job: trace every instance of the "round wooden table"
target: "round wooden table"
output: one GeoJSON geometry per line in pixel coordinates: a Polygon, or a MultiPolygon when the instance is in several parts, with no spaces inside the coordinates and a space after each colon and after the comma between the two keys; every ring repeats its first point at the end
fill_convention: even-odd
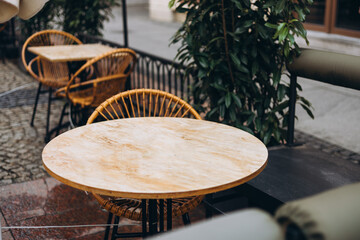
{"type": "Polygon", "coordinates": [[[79,189],[99,194],[129,198],[146,199],[168,199],[208,194],[228,189],[237,186],[250,180],[259,174],[266,167],[268,152],[263,143],[251,134],[236,128],[214,122],[184,118],[143,117],[145,118],[133,118],[100,122],[80,127],[64,133],[50,141],[43,150],[42,157],[45,168],[53,177],[66,184],[79,189]]]}

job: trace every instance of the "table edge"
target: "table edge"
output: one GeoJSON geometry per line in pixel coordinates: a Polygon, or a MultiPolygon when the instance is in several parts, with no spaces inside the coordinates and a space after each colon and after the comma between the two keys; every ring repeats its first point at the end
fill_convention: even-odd
{"type": "Polygon", "coordinates": [[[157,193],[142,193],[138,192],[134,193],[132,192],[110,191],[91,187],[74,182],[64,178],[56,174],[52,171],[43,163],[45,170],[53,177],[59,181],[65,184],[74,188],[92,193],[109,196],[118,197],[130,198],[141,199],[167,199],[182,198],[203,195],[214,193],[229,189],[238,186],[247,182],[251,180],[260,174],[265,168],[268,162],[268,155],[267,158],[263,165],[257,170],[244,178],[218,186],[203,189],[199,190],[194,190],[182,192],[157,193]]]}

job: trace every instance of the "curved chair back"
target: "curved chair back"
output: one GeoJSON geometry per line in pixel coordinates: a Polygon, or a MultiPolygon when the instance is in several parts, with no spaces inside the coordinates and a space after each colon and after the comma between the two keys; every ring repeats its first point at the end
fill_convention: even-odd
{"type": "Polygon", "coordinates": [[[44,30],[34,34],[27,39],[24,44],[22,50],[22,61],[27,71],[36,79],[48,86],[56,88],[60,87],[65,86],[69,78],[69,72],[67,63],[53,63],[44,59],[40,59],[37,55],[33,54],[28,51],[28,47],[37,46],[69,45],[82,44],[82,43],[79,39],[72,35],[63,31],[57,30],[44,30]],[[37,64],[33,63],[37,62],[37,64]]]}
{"type": "Polygon", "coordinates": [[[97,121],[109,120],[136,117],[187,117],[201,119],[200,115],[196,111],[193,107],[183,100],[172,94],[163,91],[152,89],[136,89],[120,93],[108,99],[95,109],[93,113],[89,118],[87,124],[97,121]]]}
{"type": "Polygon", "coordinates": [[[75,105],[96,107],[108,98],[124,90],[126,80],[133,70],[136,63],[136,54],[133,50],[125,48],[119,48],[92,59],[85,63],[71,78],[64,90],[67,98],[75,105]],[[87,76],[85,81],[83,76],[87,76]],[[79,79],[83,79],[80,82],[79,79]]]}

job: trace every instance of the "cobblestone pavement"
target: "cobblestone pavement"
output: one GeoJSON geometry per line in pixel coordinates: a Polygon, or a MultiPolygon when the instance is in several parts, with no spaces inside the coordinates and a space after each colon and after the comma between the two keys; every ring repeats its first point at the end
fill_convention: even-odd
{"type": "MultiPolygon", "coordinates": [[[[41,157],[42,150],[45,145],[44,141],[46,118],[46,97],[41,99],[35,119],[35,126],[31,127],[30,122],[37,86],[37,82],[26,74],[19,70],[18,66],[8,60],[5,65],[0,62],[0,185],[22,182],[42,178],[48,175],[42,166],[41,157]]],[[[360,161],[360,155],[301,132],[296,132],[295,136],[298,141],[337,157],[351,161],[358,165],[360,161]]],[[[56,126],[63,104],[60,100],[52,104],[51,127],[56,126]]]]}
{"type": "MultiPolygon", "coordinates": [[[[36,92],[38,86],[36,81],[26,74],[19,70],[18,66],[8,60],[5,65],[0,62],[0,185],[22,182],[30,180],[38,179],[48,175],[42,166],[41,157],[42,150],[45,145],[44,139],[45,133],[47,105],[47,100],[46,96],[42,97],[39,103],[34,123],[34,127],[29,126],[36,92]],[[10,91],[15,89],[17,91],[10,91]]],[[[56,126],[62,105],[61,101],[52,104],[51,126],[56,126]]]]}

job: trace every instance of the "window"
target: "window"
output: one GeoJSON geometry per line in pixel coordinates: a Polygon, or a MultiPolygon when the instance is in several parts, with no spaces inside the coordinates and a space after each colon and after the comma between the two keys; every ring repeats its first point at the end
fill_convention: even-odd
{"type": "Polygon", "coordinates": [[[314,30],[327,32],[356,37],[360,38],[360,0],[314,0],[314,2],[310,9],[310,13],[307,17],[305,27],[310,30],[314,30]]]}

